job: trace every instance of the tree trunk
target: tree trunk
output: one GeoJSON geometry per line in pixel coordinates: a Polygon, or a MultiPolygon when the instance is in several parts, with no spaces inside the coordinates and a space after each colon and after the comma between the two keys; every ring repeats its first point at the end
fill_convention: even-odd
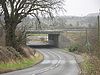
{"type": "Polygon", "coordinates": [[[8,46],[13,46],[11,47],[16,48],[16,39],[15,30],[16,28],[14,26],[10,25],[5,25],[7,26],[5,30],[5,35],[6,33],[5,40],[6,40],[5,45],[8,46]]]}

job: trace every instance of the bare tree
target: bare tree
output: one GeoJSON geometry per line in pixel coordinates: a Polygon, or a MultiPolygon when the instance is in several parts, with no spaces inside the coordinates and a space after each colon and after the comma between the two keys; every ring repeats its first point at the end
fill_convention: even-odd
{"type": "Polygon", "coordinates": [[[23,19],[29,15],[30,15],[37,18],[39,21],[39,16],[47,16],[47,15],[51,16],[58,10],[62,8],[63,0],[0,0],[0,14],[3,14],[4,16],[4,20],[5,22],[4,27],[3,25],[6,35],[6,46],[11,46],[15,48],[17,47],[16,44],[16,38],[15,31],[18,24],[21,23],[22,19],[23,19]],[[54,11],[55,9],[55,12],[54,11]]]}

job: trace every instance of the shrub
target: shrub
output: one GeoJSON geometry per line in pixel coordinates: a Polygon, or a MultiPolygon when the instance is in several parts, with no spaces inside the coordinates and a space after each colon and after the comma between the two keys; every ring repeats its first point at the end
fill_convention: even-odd
{"type": "Polygon", "coordinates": [[[73,52],[77,51],[79,46],[77,45],[73,45],[69,46],[68,50],[71,52],[73,52]]]}

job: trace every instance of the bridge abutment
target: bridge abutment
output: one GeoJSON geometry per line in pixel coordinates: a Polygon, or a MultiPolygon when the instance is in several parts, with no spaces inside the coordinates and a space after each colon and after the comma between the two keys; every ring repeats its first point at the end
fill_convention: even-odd
{"type": "Polygon", "coordinates": [[[59,38],[59,34],[48,34],[48,42],[49,44],[54,46],[57,47],[59,46],[59,41],[58,43],[59,38]]]}

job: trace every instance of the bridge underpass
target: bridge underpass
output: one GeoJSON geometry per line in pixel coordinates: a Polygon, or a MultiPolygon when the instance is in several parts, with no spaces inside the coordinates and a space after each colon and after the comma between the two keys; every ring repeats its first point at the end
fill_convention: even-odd
{"type": "Polygon", "coordinates": [[[60,35],[63,32],[59,30],[28,30],[26,31],[26,36],[27,38],[31,39],[30,42],[28,41],[26,42],[26,44],[33,47],[38,47],[39,48],[40,47],[41,48],[41,47],[59,47],[59,37],[60,37],[60,35]],[[38,39],[38,37],[41,38],[41,40],[43,41],[43,40],[46,40],[46,42],[40,42],[40,41],[32,41],[34,39],[34,33],[35,35],[37,34],[37,35],[41,35],[41,36],[35,36],[36,39],[38,39]],[[42,37],[42,38],[41,37],[42,37]],[[44,39],[43,39],[44,38],[44,39]]]}

